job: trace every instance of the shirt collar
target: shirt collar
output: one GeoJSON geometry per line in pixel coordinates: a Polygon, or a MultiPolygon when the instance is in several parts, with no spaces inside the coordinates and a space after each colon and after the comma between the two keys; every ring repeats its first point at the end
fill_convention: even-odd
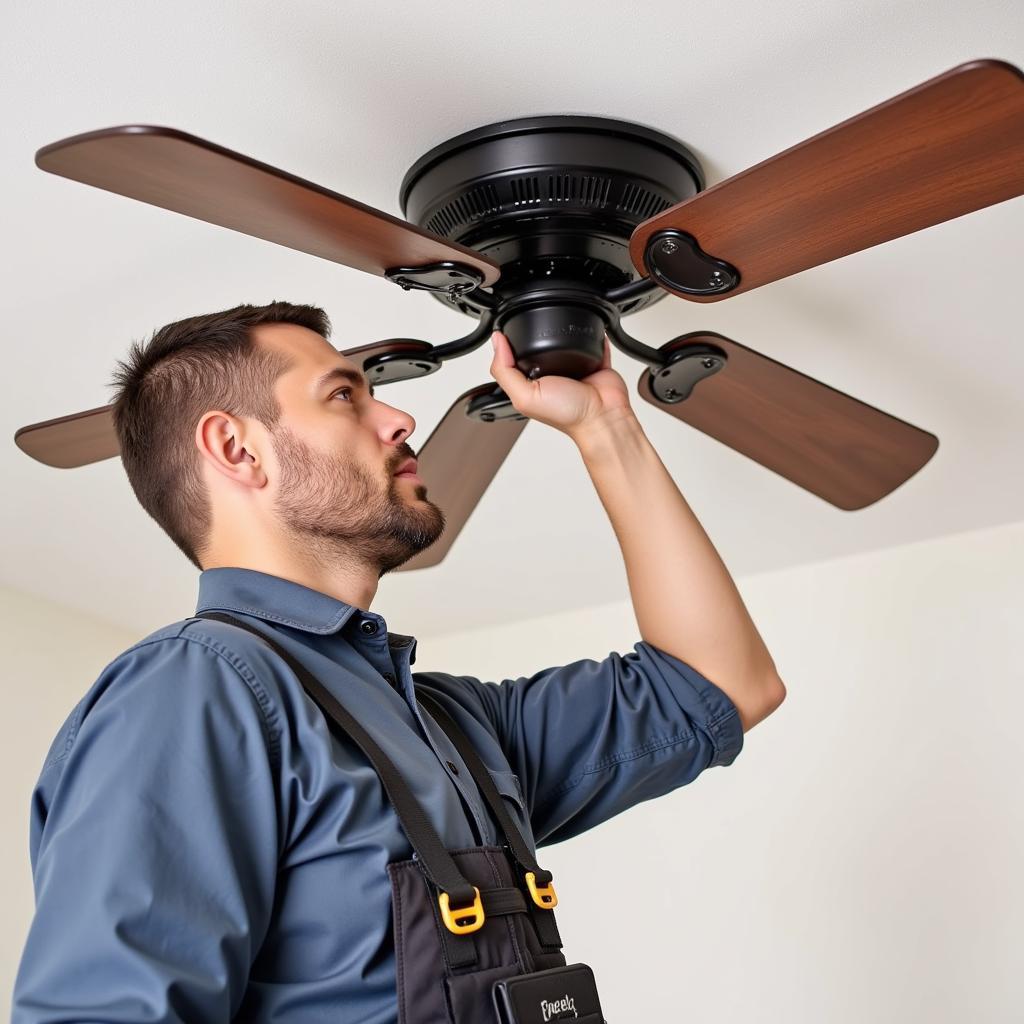
{"type": "Polygon", "coordinates": [[[386,624],[381,616],[355,607],[331,596],[286,579],[254,570],[235,567],[218,567],[202,571],[199,580],[199,592],[196,611],[218,610],[239,612],[318,634],[336,633],[353,615],[376,621],[380,630],[386,633],[386,624]]]}

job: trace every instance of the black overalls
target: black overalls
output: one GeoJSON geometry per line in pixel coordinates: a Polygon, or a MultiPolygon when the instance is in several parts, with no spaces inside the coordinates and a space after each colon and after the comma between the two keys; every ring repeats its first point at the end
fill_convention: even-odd
{"type": "MultiPolygon", "coordinates": [[[[423,706],[456,746],[504,834],[507,843],[448,851],[397,769],[368,733],[331,694],[295,657],[257,628],[222,612],[204,612],[195,616],[230,623],[260,637],[291,667],[332,727],[355,742],[374,766],[416,855],[411,859],[387,864],[392,893],[399,1024],[489,1024],[497,1019],[491,991],[495,981],[566,965],[552,909],[557,903],[549,873],[541,869],[508,812],[485,766],[466,737],[440,705],[426,694],[419,695],[423,706]]],[[[602,1019],[588,1015],[578,1022],[602,1019]]]]}

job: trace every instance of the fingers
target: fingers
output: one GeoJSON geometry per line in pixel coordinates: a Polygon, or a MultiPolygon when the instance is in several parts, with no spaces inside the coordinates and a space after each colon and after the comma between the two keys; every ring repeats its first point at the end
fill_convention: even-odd
{"type": "Polygon", "coordinates": [[[491,366],[491,373],[507,396],[515,403],[518,396],[524,394],[523,390],[529,383],[526,377],[515,367],[515,357],[507,338],[502,332],[497,331],[492,334],[492,343],[494,350],[494,356],[491,366]]]}
{"type": "Polygon", "coordinates": [[[508,366],[509,346],[507,338],[501,331],[494,331],[491,336],[492,345],[494,352],[494,359],[491,365],[508,366]]]}

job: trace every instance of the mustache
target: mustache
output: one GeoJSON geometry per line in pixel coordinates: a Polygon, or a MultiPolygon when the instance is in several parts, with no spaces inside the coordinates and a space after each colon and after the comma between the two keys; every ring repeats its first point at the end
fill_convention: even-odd
{"type": "Polygon", "coordinates": [[[397,472],[398,467],[410,458],[419,460],[417,455],[408,444],[402,443],[396,450],[396,454],[392,464],[389,468],[392,476],[396,470],[397,472]]]}

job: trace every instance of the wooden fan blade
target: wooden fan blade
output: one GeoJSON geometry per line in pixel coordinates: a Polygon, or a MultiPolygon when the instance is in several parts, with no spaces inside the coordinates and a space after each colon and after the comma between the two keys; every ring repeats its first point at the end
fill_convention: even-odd
{"type": "Polygon", "coordinates": [[[56,468],[73,468],[114,457],[119,455],[119,444],[114,427],[111,404],[97,408],[21,427],[15,433],[14,440],[20,449],[37,461],[56,468]]]}
{"type": "Polygon", "coordinates": [[[475,251],[447,241],[412,224],[246,156],[172,128],[145,125],[123,125],[76,135],[43,147],[36,153],[36,164],[43,170],[377,275],[396,267],[416,267],[450,260],[477,269],[484,274],[483,286],[495,282],[500,274],[495,263],[475,251]]]}
{"type": "MultiPolygon", "coordinates": [[[[21,427],[16,431],[14,439],[19,448],[37,461],[58,468],[74,468],[121,455],[114,425],[112,404],[97,408],[21,427]]],[[[409,352],[412,345],[422,345],[424,352],[433,348],[429,343],[406,339],[390,339],[341,351],[363,371],[367,360],[373,356],[395,350],[409,352]]]]}
{"type": "Polygon", "coordinates": [[[418,455],[418,472],[426,488],[426,497],[444,511],[446,523],[444,531],[437,541],[398,568],[396,572],[433,566],[443,560],[523,430],[530,421],[526,418],[500,418],[488,423],[467,417],[466,411],[474,398],[482,393],[501,393],[493,381],[468,390],[456,400],[423,445],[418,455]]]}
{"type": "Polygon", "coordinates": [[[679,337],[659,350],[666,353],[689,345],[712,344],[723,350],[729,358],[722,370],[698,382],[688,398],[673,405],[660,402],[650,390],[650,372],[645,369],[638,382],[639,394],[652,405],[703,432],[844,511],[861,509],[884,497],[920,470],[938,449],[937,437],[727,338],[711,332],[696,332],[679,337]]]}
{"type": "Polygon", "coordinates": [[[638,225],[630,239],[630,258],[643,275],[650,273],[644,257],[652,235],[671,228],[689,233],[704,252],[737,268],[740,280],[730,292],[695,296],[658,283],[673,293],[698,302],[717,301],[1022,194],[1024,190],[1024,73],[1013,65],[992,59],[962,64],[738,174],[638,225]]]}

